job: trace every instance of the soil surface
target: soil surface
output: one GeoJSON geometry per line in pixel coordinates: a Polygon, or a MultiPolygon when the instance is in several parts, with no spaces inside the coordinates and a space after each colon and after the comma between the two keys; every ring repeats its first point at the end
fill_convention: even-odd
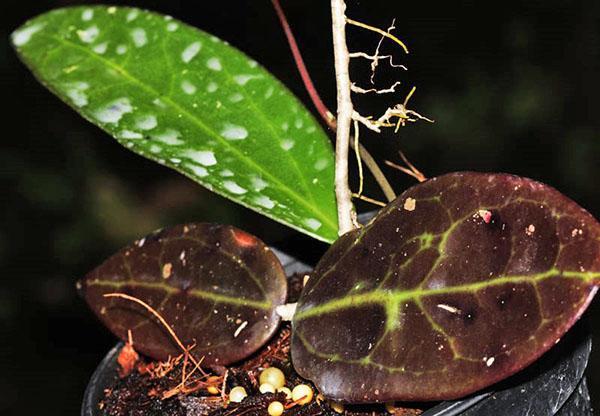
{"type": "MultiPolygon", "coordinates": [[[[414,416],[421,414],[425,407],[398,404],[388,409],[383,405],[345,406],[337,412],[331,407],[331,403],[322,397],[311,383],[301,378],[294,370],[290,360],[290,324],[283,324],[270,342],[257,353],[235,366],[224,368],[209,368],[197,367],[189,357],[182,355],[165,362],[154,362],[138,355],[130,344],[125,345],[118,359],[121,369],[120,376],[112,386],[104,391],[104,399],[98,404],[102,416],[266,416],[269,403],[279,401],[286,407],[282,416],[337,416],[341,414],[349,416],[365,416],[388,415],[414,416]],[[260,393],[258,380],[261,371],[272,365],[282,370],[286,377],[286,386],[291,389],[298,384],[309,384],[315,393],[311,403],[301,405],[286,398],[286,393],[260,393]],[[235,386],[243,386],[249,395],[240,403],[228,402],[227,393],[235,386]]],[[[302,287],[303,275],[292,276],[290,283],[290,301],[294,303],[302,287]]]]}

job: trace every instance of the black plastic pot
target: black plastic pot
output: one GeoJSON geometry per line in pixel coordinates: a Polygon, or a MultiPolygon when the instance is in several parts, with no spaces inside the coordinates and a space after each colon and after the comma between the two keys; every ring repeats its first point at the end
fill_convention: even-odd
{"type": "MultiPolygon", "coordinates": [[[[484,391],[461,400],[438,403],[425,412],[423,416],[584,416],[592,415],[590,399],[584,375],[591,350],[591,336],[585,321],[581,321],[553,348],[527,369],[484,391]]],[[[94,372],[84,394],[81,416],[99,416],[98,404],[104,395],[104,390],[114,383],[117,377],[118,366],[116,360],[123,343],[119,343],[110,350],[94,372]]],[[[313,267],[275,248],[274,253],[279,257],[288,275],[310,271],[313,267]]]]}
{"type": "Polygon", "coordinates": [[[591,336],[584,320],[569,331],[559,343],[528,368],[504,381],[482,392],[461,400],[450,402],[443,402],[426,411],[422,416],[452,416],[456,415],[467,416],[528,416],[583,416],[592,415],[591,403],[584,374],[591,351],[591,336]]]}

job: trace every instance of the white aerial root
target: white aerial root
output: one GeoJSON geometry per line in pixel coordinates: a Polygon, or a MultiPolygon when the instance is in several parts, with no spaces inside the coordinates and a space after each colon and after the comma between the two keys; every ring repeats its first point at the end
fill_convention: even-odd
{"type": "Polygon", "coordinates": [[[359,122],[369,129],[379,133],[382,126],[383,127],[395,127],[395,132],[397,132],[400,126],[406,126],[406,122],[415,122],[421,120],[427,121],[433,123],[434,121],[412,110],[408,109],[407,104],[416,89],[414,86],[405,99],[403,103],[399,103],[392,107],[388,107],[384,114],[377,119],[360,115],[357,111],[353,111],[353,119],[359,122]],[[394,118],[398,119],[394,123],[394,118]]]}
{"type": "MultiPolygon", "coordinates": [[[[412,88],[402,103],[388,107],[380,117],[364,116],[354,109],[351,93],[364,94],[370,93],[381,94],[395,93],[401,82],[396,82],[388,88],[363,88],[351,82],[349,74],[349,62],[351,58],[360,58],[371,61],[371,74],[370,81],[373,86],[376,70],[381,60],[388,60],[391,67],[406,69],[403,65],[394,64],[392,55],[380,55],[380,50],[384,39],[389,39],[396,43],[408,54],[408,50],[405,44],[391,33],[395,26],[395,19],[386,31],[351,19],[345,16],[346,5],[344,0],[331,0],[332,24],[337,91],[337,121],[335,187],[338,212],[339,231],[340,235],[359,226],[356,220],[356,213],[353,208],[352,197],[380,205],[380,202],[362,195],[363,189],[363,177],[359,138],[359,128],[360,124],[375,132],[380,133],[382,128],[395,127],[395,132],[408,122],[425,121],[432,122],[434,121],[407,107],[408,103],[416,88],[412,88]],[[381,37],[373,54],[362,52],[349,53],[346,43],[345,29],[347,23],[379,34],[381,37]],[[355,149],[360,179],[358,193],[351,193],[348,184],[348,147],[352,144],[355,149]],[[351,144],[350,131],[352,123],[354,127],[354,136],[351,144]]],[[[400,153],[408,167],[387,163],[421,181],[425,180],[425,176],[400,153]]]]}
{"type": "Polygon", "coordinates": [[[371,66],[372,72],[375,72],[376,67],[377,67],[380,60],[388,60],[391,67],[407,70],[407,66],[400,64],[394,64],[392,55],[379,55],[377,50],[372,56],[364,52],[353,52],[349,54],[349,58],[363,58],[372,61],[371,66]]]}
{"type": "Polygon", "coordinates": [[[367,93],[372,93],[381,94],[392,93],[396,92],[396,87],[402,84],[399,80],[390,87],[386,89],[378,89],[374,88],[366,89],[359,87],[354,83],[352,83],[351,88],[352,91],[356,93],[366,94],[367,93]]]}

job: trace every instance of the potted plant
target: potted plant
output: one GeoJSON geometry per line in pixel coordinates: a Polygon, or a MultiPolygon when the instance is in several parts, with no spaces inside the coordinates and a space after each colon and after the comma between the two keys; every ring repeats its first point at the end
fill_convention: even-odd
{"type": "MultiPolygon", "coordinates": [[[[187,224],[162,230],[137,240],[108,259],[79,283],[83,296],[104,324],[127,343],[109,355],[101,367],[110,372],[118,361],[123,382],[138,382],[163,414],[199,393],[202,398],[187,404],[203,414],[242,414],[250,411],[274,414],[306,412],[385,412],[383,406],[367,407],[374,403],[387,403],[387,412],[467,413],[486,403],[500,403],[502,385],[495,384],[528,366],[560,340],[592,301],[600,278],[600,225],[591,215],[548,185],[511,175],[463,172],[427,179],[408,160],[401,169],[422,182],[397,196],[359,141],[360,128],[378,131],[428,119],[407,106],[415,88],[377,117],[363,116],[353,108],[351,94],[370,91],[352,84],[347,71],[350,58],[366,58],[375,68],[384,55],[348,52],[344,29],[347,23],[374,32],[406,49],[392,33],[346,17],[343,0],[331,0],[338,97],[337,117],[324,107],[312,85],[278,2],[274,2],[304,81],[321,117],[336,134],[335,152],[321,127],[301,104],[262,67],[226,43],[171,18],[135,8],[97,6],[59,9],[35,18],[14,32],[11,38],[19,54],[41,82],[90,121],[108,132],[127,148],[178,171],[219,194],[331,245],[309,276],[296,276],[296,306],[280,259],[259,239],[229,225],[187,224]],[[358,224],[351,197],[364,198],[361,188],[354,196],[348,187],[348,162],[351,146],[377,180],[389,201],[364,227],[358,224]],[[272,349],[283,345],[290,350],[277,362],[290,364],[287,376],[297,382],[298,392],[283,390],[273,365],[272,349]],[[495,389],[453,404],[411,406],[405,403],[460,399],[493,385],[495,389]],[[293,320],[288,334],[282,334],[280,318],[293,320]],[[245,384],[256,393],[245,399],[238,389],[245,384]],[[181,376],[181,382],[171,386],[167,374],[181,376]],[[140,362],[138,351],[158,362],[140,362]],[[239,362],[258,365],[249,369],[239,362]]],[[[570,373],[568,388],[548,388],[558,398],[546,414],[558,413],[576,389],[584,394],[583,370],[589,353],[589,341],[577,336],[570,353],[548,358],[548,366],[570,373]]],[[[534,367],[529,377],[516,383],[518,391],[549,383],[553,373],[534,367]]],[[[503,412],[515,406],[515,389],[511,389],[503,412]]],[[[116,413],[122,403],[118,399],[110,409],[91,408],[116,413]]],[[[99,397],[93,388],[85,399],[99,397]]],[[[395,91],[395,86],[373,92],[395,91]]]]}

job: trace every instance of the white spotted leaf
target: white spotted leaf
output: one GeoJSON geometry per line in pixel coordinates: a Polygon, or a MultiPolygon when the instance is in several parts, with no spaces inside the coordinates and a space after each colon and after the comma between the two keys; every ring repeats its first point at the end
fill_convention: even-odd
{"type": "Polygon", "coordinates": [[[292,94],[268,72],[241,52],[213,36],[166,16],[133,8],[95,6],[58,9],[32,19],[12,34],[12,42],[21,58],[43,84],[88,120],[100,127],[132,151],[178,171],[217,193],[323,241],[332,242],[338,236],[333,181],[333,152],[328,138],[312,116],[292,94]]]}

